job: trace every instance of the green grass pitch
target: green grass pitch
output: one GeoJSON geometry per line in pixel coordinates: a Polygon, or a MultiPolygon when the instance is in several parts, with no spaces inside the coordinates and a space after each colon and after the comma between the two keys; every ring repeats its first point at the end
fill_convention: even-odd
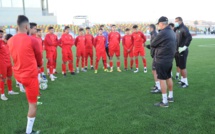
{"type": "MultiPolygon", "coordinates": [[[[154,103],[161,101],[161,95],[154,95],[150,93],[150,87],[154,85],[153,78],[151,72],[151,58],[147,49],[148,73],[144,75],[142,61],[139,62],[141,71],[135,74],[130,71],[118,73],[115,66],[113,73],[107,73],[103,71],[101,61],[97,75],[93,73],[95,72],[90,70],[86,73],[81,73],[75,76],[68,75],[65,79],[61,73],[61,51],[59,48],[58,65],[57,70],[59,73],[55,82],[49,81],[47,91],[41,91],[42,95],[40,100],[44,104],[38,107],[37,117],[33,129],[40,130],[45,134],[210,134],[215,133],[215,71],[215,39],[193,39],[192,43],[189,50],[188,67],[189,88],[185,89],[180,89],[174,80],[174,96],[175,102],[170,104],[170,108],[160,108],[153,106],[154,103]]],[[[8,101],[0,101],[0,134],[14,134],[19,131],[25,130],[27,117],[26,116],[28,107],[25,94],[21,93],[16,96],[10,96],[8,101]]],[[[123,58],[121,55],[121,68],[123,71],[123,58]]],[[[14,81],[14,90],[18,91],[14,81]]],[[[175,76],[175,65],[172,72],[175,76]]]]}

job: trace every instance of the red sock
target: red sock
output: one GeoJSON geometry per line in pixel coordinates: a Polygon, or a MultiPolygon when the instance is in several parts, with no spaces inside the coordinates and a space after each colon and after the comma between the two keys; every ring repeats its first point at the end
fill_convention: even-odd
{"type": "Polygon", "coordinates": [[[113,67],[113,61],[110,61],[110,67],[113,67]]]}
{"type": "Polygon", "coordinates": [[[1,94],[4,94],[4,83],[5,82],[1,81],[0,82],[1,94]]]}
{"type": "Polygon", "coordinates": [[[139,64],[138,61],[139,63],[138,59],[135,59],[136,67],[137,69],[139,65],[137,64],[139,64]]]}
{"type": "Polygon", "coordinates": [[[81,58],[82,62],[82,68],[84,68],[84,60],[85,62],[84,57],[81,58]]]}
{"type": "Polygon", "coordinates": [[[145,58],[142,60],[143,62],[144,67],[147,67],[147,63],[145,58]]]}
{"type": "Polygon", "coordinates": [[[77,56],[76,62],[76,66],[78,69],[79,65],[79,62],[80,58],[78,57],[77,56]]]}
{"type": "Polygon", "coordinates": [[[50,74],[53,74],[53,66],[50,66],[49,68],[50,74]]]}
{"type": "Polygon", "coordinates": [[[95,70],[99,70],[98,69],[99,60],[97,58],[96,63],[95,70]]]}
{"type": "Polygon", "coordinates": [[[130,60],[130,68],[134,68],[133,67],[134,60],[130,60]]]}
{"type": "Polygon", "coordinates": [[[127,59],[124,59],[124,68],[127,69],[127,59]]]}
{"type": "Polygon", "coordinates": [[[68,64],[70,72],[74,72],[73,66],[73,62],[72,62],[68,64]]]}
{"type": "Polygon", "coordinates": [[[117,67],[120,67],[120,61],[117,61],[117,67]]]}
{"type": "Polygon", "coordinates": [[[8,90],[11,91],[12,91],[12,81],[13,80],[9,79],[7,81],[8,90]]]}
{"type": "Polygon", "coordinates": [[[108,61],[104,60],[103,59],[104,69],[107,69],[107,62],[108,61]]]}
{"type": "Polygon", "coordinates": [[[86,55],[85,60],[85,66],[88,66],[88,57],[86,55]]]}
{"type": "Polygon", "coordinates": [[[41,73],[44,73],[44,67],[41,67],[40,69],[41,73]]]}
{"type": "Polygon", "coordinates": [[[62,72],[65,73],[66,73],[66,64],[62,64],[62,72]]]}
{"type": "Polygon", "coordinates": [[[90,57],[90,63],[92,67],[93,65],[93,57],[90,57]]]}

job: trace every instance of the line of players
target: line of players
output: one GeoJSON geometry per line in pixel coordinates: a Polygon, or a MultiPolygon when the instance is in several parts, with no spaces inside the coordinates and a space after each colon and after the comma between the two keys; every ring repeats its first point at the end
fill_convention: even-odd
{"type": "MultiPolygon", "coordinates": [[[[77,47],[76,52],[76,73],[83,72],[87,72],[88,61],[88,57],[90,57],[90,65],[91,69],[94,69],[93,60],[93,47],[95,47],[96,52],[95,73],[98,73],[98,64],[100,59],[102,58],[105,72],[113,72],[113,56],[115,55],[117,59],[117,71],[121,73],[120,64],[120,46],[121,36],[116,30],[116,25],[112,25],[110,34],[105,31],[103,24],[99,29],[98,34],[95,38],[90,33],[90,29],[88,26],[86,29],[86,34],[84,34],[84,29],[82,28],[79,29],[79,35],[74,39],[70,34],[70,29],[67,25],[64,29],[64,32],[59,40],[54,33],[54,28],[49,26],[48,31],[48,35],[47,33],[44,40],[44,44],[46,52],[46,57],[48,61],[47,64],[47,71],[50,75],[51,82],[52,80],[53,82],[56,78],[54,74],[56,70],[57,48],[59,45],[62,49],[62,62],[63,60],[62,68],[62,72],[65,77],[66,75],[66,66],[68,62],[68,67],[71,74],[75,76],[75,70],[73,66],[73,57],[72,48],[74,44],[77,47]],[[109,59],[110,63],[110,70],[107,69],[108,64],[107,63],[107,56],[109,59]],[[81,71],[79,68],[79,63],[81,60],[81,71]]],[[[129,55],[130,59],[130,67],[133,71],[133,65],[134,61],[133,57],[135,57],[136,69],[133,73],[137,73],[139,70],[138,56],[141,56],[142,58],[145,74],[147,71],[147,65],[145,56],[145,52],[144,45],[146,41],[146,37],[142,32],[138,30],[138,26],[134,24],[133,28],[133,32],[131,35],[130,29],[126,29],[125,35],[122,39],[123,48],[124,52],[124,62],[125,70],[128,71],[127,59],[129,55]]]]}

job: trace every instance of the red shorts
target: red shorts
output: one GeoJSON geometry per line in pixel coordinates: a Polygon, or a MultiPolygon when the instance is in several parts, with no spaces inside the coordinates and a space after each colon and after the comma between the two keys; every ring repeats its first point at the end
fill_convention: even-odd
{"type": "MultiPolygon", "coordinates": [[[[0,61],[0,78],[6,78],[7,74],[7,67],[4,62],[2,64],[0,61]]],[[[1,60],[2,60],[2,59],[1,58],[1,60]]]]}
{"type": "Polygon", "coordinates": [[[105,50],[104,52],[96,52],[96,60],[100,60],[101,57],[102,59],[103,60],[107,60],[106,54],[105,50]]]}
{"type": "Polygon", "coordinates": [[[72,61],[73,59],[73,55],[71,51],[66,51],[68,52],[62,52],[62,58],[63,62],[72,61]]]}
{"type": "Polygon", "coordinates": [[[46,51],[46,58],[49,59],[53,59],[54,61],[55,55],[55,51],[46,51]]]}
{"type": "Polygon", "coordinates": [[[21,82],[25,88],[26,92],[26,96],[29,103],[37,103],[37,98],[39,94],[39,85],[38,78],[36,77],[34,78],[17,78],[17,80],[20,84],[21,82]]]}
{"type": "Polygon", "coordinates": [[[11,65],[7,67],[7,77],[12,77],[12,66],[11,65]]]}
{"type": "Polygon", "coordinates": [[[124,50],[124,57],[128,58],[127,57],[129,56],[131,58],[134,56],[133,51],[132,49],[130,52],[127,52],[127,50],[124,50]]]}
{"type": "Polygon", "coordinates": [[[76,56],[79,57],[85,57],[85,50],[84,49],[78,50],[80,49],[77,49],[76,56]]]}
{"type": "Polygon", "coordinates": [[[140,55],[141,56],[145,56],[145,49],[143,48],[137,48],[139,49],[134,49],[134,53],[133,51],[135,57],[139,56],[140,55]]]}
{"type": "Polygon", "coordinates": [[[86,49],[85,52],[85,56],[88,57],[88,56],[93,57],[93,49],[86,49]]]}
{"type": "Polygon", "coordinates": [[[111,50],[110,48],[109,53],[110,57],[113,57],[115,53],[116,57],[118,57],[120,56],[120,50],[111,50]]]}

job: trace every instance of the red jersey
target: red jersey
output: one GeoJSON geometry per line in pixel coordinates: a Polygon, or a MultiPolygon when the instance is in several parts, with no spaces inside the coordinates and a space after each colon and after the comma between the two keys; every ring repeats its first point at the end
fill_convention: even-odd
{"type": "Polygon", "coordinates": [[[38,41],[41,53],[42,55],[43,49],[43,43],[42,38],[35,36],[37,35],[32,35],[32,37],[33,37],[38,41]]]}
{"type": "Polygon", "coordinates": [[[95,38],[94,42],[97,54],[98,52],[102,53],[105,53],[105,44],[106,40],[104,36],[102,34],[101,36],[99,35],[95,38]]]}
{"type": "Polygon", "coordinates": [[[85,36],[78,36],[75,40],[75,44],[77,48],[77,49],[84,50],[85,48],[85,36]]]}
{"type": "Polygon", "coordinates": [[[120,48],[120,41],[121,37],[119,33],[117,32],[110,32],[108,36],[109,45],[109,49],[114,50],[119,50],[120,48]]]}
{"type": "Polygon", "coordinates": [[[46,34],[44,42],[45,44],[45,49],[48,51],[55,51],[57,46],[58,46],[58,42],[59,44],[57,36],[54,34],[46,34]]]}
{"type": "Polygon", "coordinates": [[[123,43],[124,50],[132,50],[133,48],[133,40],[132,35],[125,35],[122,40],[122,45],[123,43]]]}
{"type": "Polygon", "coordinates": [[[146,42],[146,38],[142,32],[138,31],[139,32],[133,32],[132,35],[134,48],[139,49],[137,48],[142,48],[144,43],[146,42]]]}
{"type": "Polygon", "coordinates": [[[4,41],[1,39],[0,40],[0,63],[1,65],[5,65],[6,64],[5,59],[6,55],[5,57],[6,54],[5,47],[3,44],[4,41]]]}
{"type": "Polygon", "coordinates": [[[3,40],[2,47],[4,48],[5,52],[5,58],[4,59],[7,66],[12,66],[10,56],[9,47],[3,40]]]}
{"type": "Polygon", "coordinates": [[[86,49],[93,49],[93,43],[94,37],[90,34],[86,34],[85,37],[86,49]]]}
{"type": "Polygon", "coordinates": [[[63,35],[62,33],[61,40],[60,38],[61,42],[62,46],[61,44],[62,48],[62,49],[67,50],[71,50],[72,45],[74,44],[74,40],[72,36],[69,34],[64,33],[63,35]]]}
{"type": "Polygon", "coordinates": [[[13,69],[15,77],[18,78],[30,78],[37,77],[38,75],[38,67],[42,66],[42,59],[38,41],[34,38],[23,33],[19,33],[14,36],[8,41],[9,49],[10,53],[14,63],[13,69]]]}

